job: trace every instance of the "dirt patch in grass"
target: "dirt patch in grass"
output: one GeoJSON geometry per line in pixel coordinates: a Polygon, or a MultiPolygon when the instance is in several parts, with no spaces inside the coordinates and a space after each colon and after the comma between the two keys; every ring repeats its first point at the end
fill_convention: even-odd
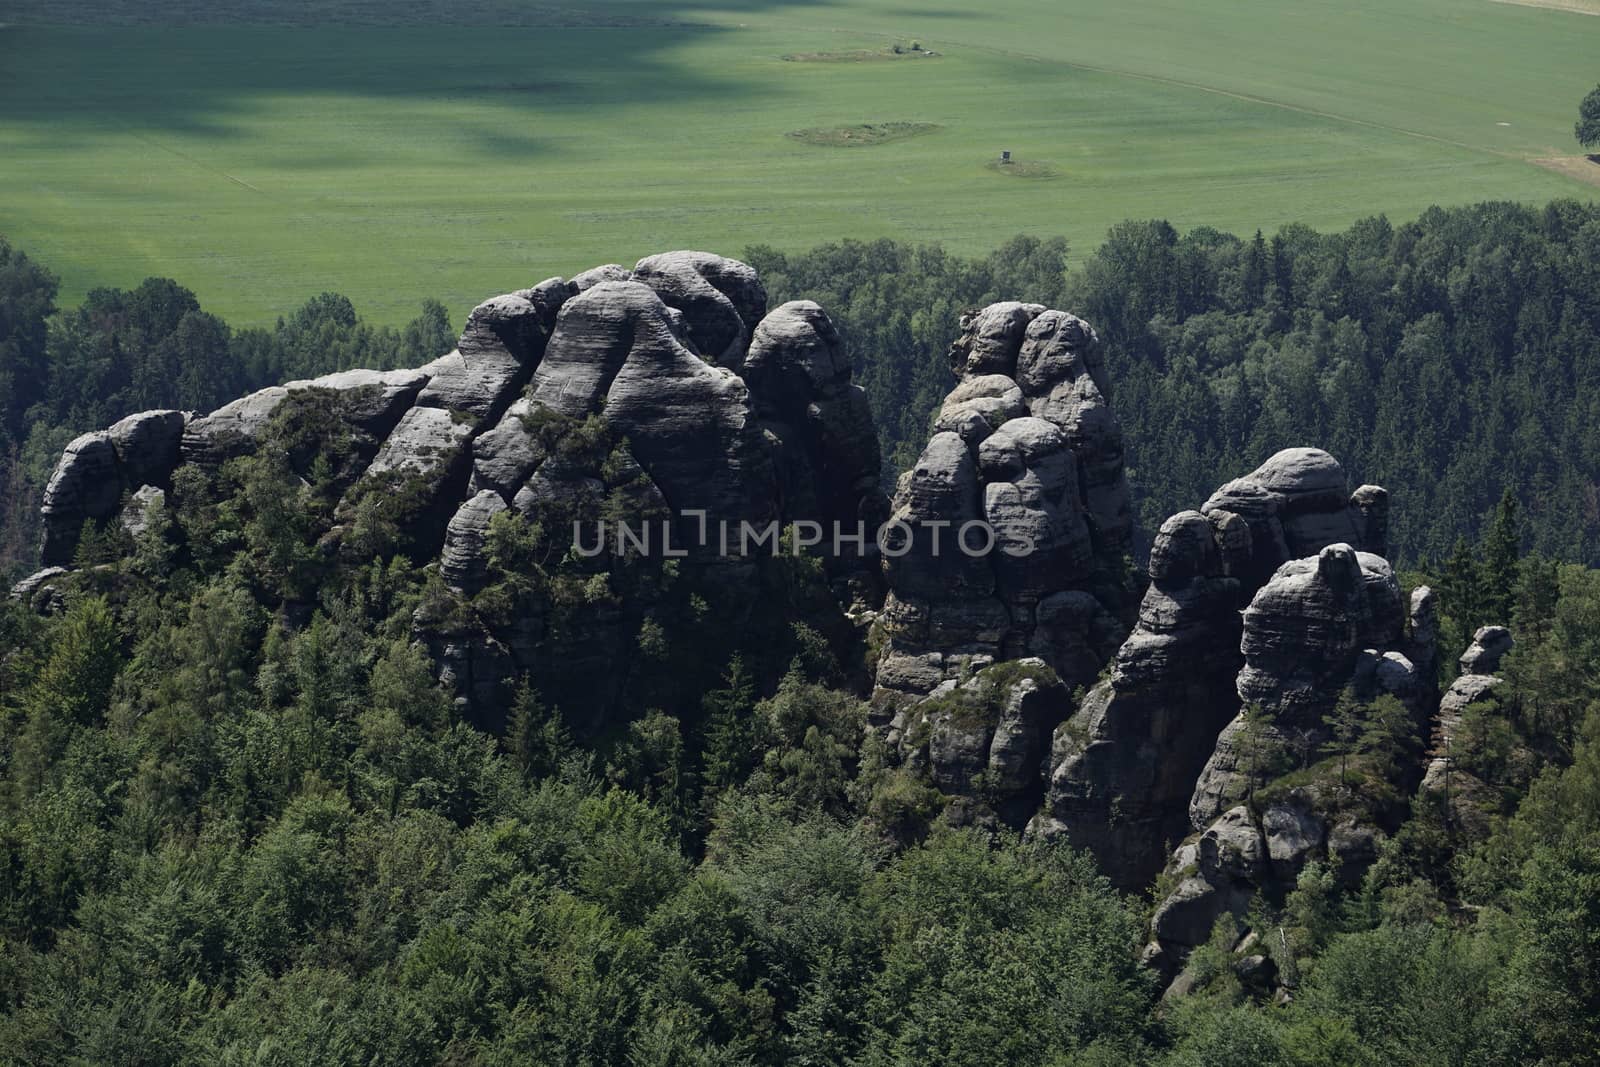
{"type": "Polygon", "coordinates": [[[780,57],[786,62],[839,63],[886,61],[933,58],[939,57],[941,53],[916,46],[892,45],[881,49],[862,49],[828,52],[811,52],[786,54],[780,57]]]}
{"type": "Polygon", "coordinates": [[[1009,161],[993,160],[986,165],[988,170],[1015,178],[1040,180],[1056,178],[1061,174],[1060,169],[1054,164],[1046,161],[1013,159],[1009,161]]]}
{"type": "Polygon", "coordinates": [[[830,147],[859,147],[890,143],[938,131],[943,127],[930,123],[897,121],[880,123],[868,123],[846,126],[809,128],[788,132],[787,137],[807,144],[830,147]]]}
{"type": "Polygon", "coordinates": [[[1541,167],[1595,185],[1600,185],[1600,154],[1536,158],[1530,161],[1541,167]]]}

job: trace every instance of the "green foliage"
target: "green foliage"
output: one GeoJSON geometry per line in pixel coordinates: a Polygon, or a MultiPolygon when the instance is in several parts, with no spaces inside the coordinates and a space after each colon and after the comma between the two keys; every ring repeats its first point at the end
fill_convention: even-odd
{"type": "Polygon", "coordinates": [[[530,686],[524,683],[515,694],[502,745],[506,752],[525,774],[536,778],[552,776],[576,753],[574,744],[558,709],[547,708],[530,686]]]}
{"type": "Polygon", "coordinates": [[[851,695],[808,682],[798,670],[789,671],[772,697],[759,703],[755,710],[756,741],[763,750],[757,780],[758,787],[782,796],[804,810],[816,808],[836,812],[843,808],[865,724],[864,706],[851,695]]]}
{"type": "Polygon", "coordinates": [[[62,755],[76,732],[97,726],[108,710],[114,682],[122,665],[120,637],[109,605],[101,598],[79,599],[50,632],[49,652],[21,701],[25,721],[12,756],[15,789],[24,796],[37,792],[49,778],[51,765],[62,755]]]}
{"type": "Polygon", "coordinates": [[[1238,728],[1234,731],[1232,741],[1238,771],[1244,777],[1245,793],[1241,799],[1250,806],[1255,806],[1257,787],[1281,773],[1288,756],[1280,736],[1274,727],[1273,716],[1258,705],[1252,704],[1243,708],[1238,718],[1238,728]]]}
{"type": "Polygon", "coordinates": [[[729,663],[721,688],[708,692],[702,700],[705,722],[705,741],[701,773],[705,803],[713,803],[720,793],[742,782],[754,765],[756,754],[754,743],[753,718],[756,688],[745,667],[742,657],[736,655],[729,663]]]}
{"type": "MultiPolygon", "coordinates": [[[[208,411],[260,387],[354,367],[418,366],[449,350],[454,341],[443,305],[427,300],[421,316],[399,331],[360,322],[347,298],[327,293],[313,299],[272,330],[232,330],[219,318],[202,310],[194,294],[168,278],[148,278],[134,290],[92,289],[77,307],[53,316],[57,280],[0,238],[0,484],[14,485],[18,502],[36,501],[65,443],[78,433],[102,428],[133,412],[157,408],[208,411]]],[[[349,429],[336,421],[329,394],[301,393],[277,412],[269,435],[285,448],[296,474],[309,476],[314,452],[327,451],[333,475],[346,474],[351,445],[349,429]]],[[[9,570],[31,562],[34,518],[30,507],[0,512],[0,569],[9,570]]],[[[368,513],[358,535],[370,550],[382,546],[385,533],[368,513]]],[[[90,562],[112,555],[91,538],[90,562]]],[[[336,481],[314,487],[325,497],[345,485],[336,481]]]]}
{"type": "Polygon", "coordinates": [[[1600,145],[1600,85],[1587,94],[1580,103],[1578,120],[1574,128],[1574,137],[1583,148],[1594,148],[1600,145]]]}

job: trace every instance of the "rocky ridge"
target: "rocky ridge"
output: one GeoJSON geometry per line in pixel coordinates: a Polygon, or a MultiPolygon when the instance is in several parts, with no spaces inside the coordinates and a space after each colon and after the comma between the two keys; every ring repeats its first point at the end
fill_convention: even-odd
{"type": "MultiPolygon", "coordinates": [[[[360,558],[376,513],[437,576],[412,625],[466,716],[499,729],[517,683],[529,679],[586,734],[605,730],[631,685],[653,670],[698,693],[706,679],[677,663],[652,667],[644,649],[651,620],[670,603],[693,604],[694,639],[751,625],[771,580],[770,556],[719,552],[715,530],[811,523],[865,535],[821,555],[836,618],[872,623],[877,652],[869,717],[897,761],[946,796],[950,821],[1019,828],[1089,849],[1119,886],[1143,890],[1165,867],[1169,889],[1154,915],[1150,959],[1171,971],[1224,913],[1241,914],[1256,895],[1280,893],[1309,861],[1338,859],[1342,879],[1357,878],[1386,831],[1383,811],[1348,812],[1311,787],[1260,795],[1255,754],[1268,747],[1307,764],[1329,739],[1327,717],[1344,693],[1361,702],[1393,697],[1420,735],[1436,708],[1433,596],[1423,587],[1405,601],[1385,554],[1388,494],[1379,486],[1350,487],[1338,460],[1316,448],[1288,448],[1160,526],[1144,577],[1132,568],[1133,534],[1122,443],[1094,330],[1080,318],[1034,304],[1003,302],[965,314],[949,357],[956,384],[937,413],[926,448],[888,501],[878,490],[876,432],[837,331],[817,304],[798,300],[769,311],[762,283],[744,263],[684,251],[555,279],[486,301],[472,312],[456,350],[415,371],[350,371],[263,390],[211,413],[145,412],[71,442],[44,497],[46,568],[13,590],[39,610],[56,610],[86,523],[142,533],[149,517],[190,491],[185,469],[214,472],[270,443],[302,480],[320,460],[283,429],[303,404],[338,423],[342,446],[326,479],[338,495],[316,547],[324,559],[360,558]],[[643,544],[566,530],[624,517],[675,554],[668,567],[643,544]],[[533,558],[566,560],[562,582],[526,582],[533,558]],[[882,554],[871,535],[889,518],[882,554]]],[[[1452,709],[1490,693],[1503,635],[1483,630],[1435,727],[1448,748],[1452,709]]]]}
{"type": "MultiPolygon", "coordinates": [[[[265,435],[300,403],[321,403],[333,412],[346,447],[334,477],[343,494],[318,546],[324,555],[359,556],[363,523],[376,514],[397,528],[409,553],[421,563],[436,557],[447,595],[420,609],[415,629],[468,714],[492,726],[503,714],[515,681],[534,672],[542,688],[583,708],[581,728],[599,729],[627,671],[618,669],[650,608],[649,597],[599,596],[579,626],[557,617],[547,589],[481,611],[495,517],[508,511],[556,531],[606,515],[636,519],[659,553],[687,550],[687,567],[717,576],[700,584],[718,596],[711,609],[732,629],[760,597],[760,565],[722,555],[714,533],[723,525],[806,522],[874,525],[887,508],[878,486],[876,430],[835,328],[816,304],[796,301],[768,312],[766,292],[752,268],[733,259],[687,250],[647,257],[630,270],[614,264],[492,298],[472,310],[455,350],[414,371],[348,371],[265,389],[210,413],[144,412],[70,443],[44,493],[42,561],[49,569],[19,586],[16,594],[38,601],[71,566],[84,525],[110,525],[132,500],[131,516],[174,493],[174,476],[187,465],[211,471],[257,451],[265,435]]],[[[874,545],[868,542],[827,559],[828,578],[858,610],[872,611],[882,596],[874,545]]],[[[590,574],[614,580],[625,563],[609,548],[594,561],[590,574]]],[[[304,479],[313,455],[286,457],[304,479]]]]}

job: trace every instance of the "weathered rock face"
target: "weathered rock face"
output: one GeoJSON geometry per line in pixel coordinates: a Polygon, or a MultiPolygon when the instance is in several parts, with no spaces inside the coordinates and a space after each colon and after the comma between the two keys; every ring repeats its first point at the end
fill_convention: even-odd
{"type": "MultiPolygon", "coordinates": [[[[760,428],[769,441],[775,441],[774,458],[781,505],[786,514],[823,516],[841,525],[840,542],[825,555],[833,572],[837,594],[859,612],[882,602],[882,579],[874,535],[889,511],[879,485],[877,432],[864,391],[852,383],[852,368],[839,333],[822,309],[812,301],[793,301],[776,308],[756,325],[741,374],[750,391],[760,428]]],[[[834,529],[825,529],[823,536],[832,540],[834,529]]]]}
{"type": "Polygon", "coordinates": [[[46,615],[56,614],[65,608],[64,597],[53,580],[69,575],[68,567],[52,566],[42,569],[16,583],[10,591],[9,597],[39,614],[46,615]]]}
{"type": "Polygon", "coordinates": [[[1498,672],[1502,658],[1513,648],[1513,639],[1509,630],[1502,626],[1485,626],[1477,630],[1470,645],[1458,662],[1462,675],[1492,675],[1498,672]]]}
{"type": "Polygon", "coordinates": [[[1449,796],[1452,776],[1458,780],[1454,791],[1457,795],[1470,794],[1484,783],[1470,780],[1472,776],[1460,766],[1457,748],[1464,712],[1473,705],[1487,704],[1497,708],[1501,705],[1503,680],[1498,674],[1502,659],[1514,645],[1510,631],[1502,626],[1486,626],[1479,629],[1459,662],[1461,672],[1440,701],[1432,723],[1429,751],[1430,757],[1421,786],[1422,794],[1439,796],[1454,807],[1471,807],[1458,805],[1449,796]]]}
{"type": "MultiPolygon", "coordinates": [[[[1205,826],[1192,826],[1187,809],[1219,736],[1240,711],[1240,670],[1248,666],[1241,612],[1295,553],[1314,556],[1330,544],[1350,542],[1336,568],[1353,584],[1341,603],[1372,621],[1371,642],[1387,647],[1405,626],[1392,573],[1361,535],[1386,524],[1387,494],[1369,485],[1350,495],[1343,470],[1334,458],[1318,449],[1294,448],[1277,453],[1253,473],[1225,484],[1198,510],[1168,518],[1153,541],[1149,566],[1150,585],[1140,606],[1135,628],[1114,656],[1110,677],[1098,683],[1055,739],[1046,807],[1032,828],[1035,833],[1066,836],[1077,845],[1091,849],[1113,880],[1129,890],[1145,887],[1167,859],[1172,844],[1205,826]]],[[[1264,601],[1256,644],[1263,661],[1295,657],[1300,640],[1345,643],[1347,625],[1332,618],[1283,624],[1292,632],[1277,633],[1271,620],[1291,618],[1292,613],[1272,613],[1264,601]]],[[[1285,695],[1321,684],[1315,664],[1295,664],[1306,673],[1299,683],[1285,682],[1285,695]]],[[[1328,671],[1347,675],[1351,650],[1338,653],[1328,671]]],[[[1297,575],[1310,564],[1295,564],[1297,575]]]]}
{"type": "Polygon", "coordinates": [[[164,508],[166,495],[164,491],[152,485],[143,485],[131,495],[119,518],[122,526],[130,537],[137,538],[143,535],[150,526],[151,508],[164,508]]]}
{"type": "Polygon", "coordinates": [[[1240,521],[1236,516],[1183,512],[1167,520],[1153,541],[1150,566],[1151,584],[1140,607],[1137,627],[1114,656],[1110,678],[1094,686],[1069,724],[1056,732],[1046,808],[1033,830],[1047,835],[1064,834],[1077,846],[1091,849],[1112,879],[1129,888],[1148,884],[1173,843],[1188,835],[1186,804],[1212,741],[1237,708],[1229,692],[1238,667],[1240,580],[1228,571],[1229,543],[1241,540],[1240,521]]]}
{"type": "Polygon", "coordinates": [[[481,589],[487,574],[486,542],[491,521],[496,514],[506,510],[508,506],[501,494],[485,488],[461,505],[448,524],[440,565],[441,575],[452,588],[469,595],[481,589]]]}
{"type": "MultiPolygon", "coordinates": [[[[1405,619],[1399,611],[1399,588],[1388,562],[1340,543],[1323,549],[1316,557],[1285,563],[1245,610],[1242,649],[1246,662],[1237,677],[1236,690],[1241,707],[1257,709],[1263,720],[1257,746],[1314,757],[1329,735],[1323,721],[1347,686],[1361,677],[1372,688],[1418,703],[1423,683],[1404,654],[1384,647],[1400,639],[1405,619]]],[[[1237,741],[1246,721],[1237,715],[1222,731],[1188,803],[1191,828],[1201,830],[1243,798],[1248,788],[1247,769],[1237,741]]]]}
{"type": "Polygon", "coordinates": [[[988,666],[961,680],[948,679],[904,715],[906,726],[900,747],[907,767],[923,772],[935,787],[950,795],[977,800],[961,807],[962,819],[1021,828],[1037,808],[1045,787],[1041,772],[1051,734],[1070,708],[1070,698],[1059,678],[1041,658],[1033,657],[988,666]]]}
{"type": "MultiPolygon", "coordinates": [[[[709,615],[735,631],[761,595],[761,564],[725,555],[719,535],[725,523],[736,555],[744,526],[763,536],[771,523],[813,523],[830,534],[817,545],[843,598],[870,612],[882,601],[874,530],[888,506],[879,488],[877,437],[863,391],[855,385],[839,334],[818,305],[795,301],[767,314],[765,289],[748,265],[704,252],[677,252],[644,258],[631,270],[612,264],[488,299],[471,311],[455,350],[414,371],[348,371],[262,390],[205,415],[150,411],[74,441],[62,458],[44,501],[46,563],[70,563],[84,521],[141,523],[139,503],[173,493],[173,471],[185,463],[213,472],[230,459],[252,454],[306,400],[314,408],[286,455],[291,472],[305,477],[327,426],[342,426],[332,526],[318,534],[327,559],[364,552],[374,529],[394,527],[417,562],[437,561],[446,599],[419,611],[415,629],[471,716],[490,726],[502,718],[512,686],[530,674],[546,700],[566,705],[579,729],[599,729],[628,677],[640,627],[668,581],[641,578],[640,558],[688,550],[682,565],[700,575],[709,615]],[[604,544],[585,561],[581,577],[601,583],[556,611],[550,592],[522,582],[514,593],[490,590],[489,533],[496,515],[510,511],[542,529],[542,550],[561,560],[573,522],[605,515],[650,521],[645,547],[604,544]],[[834,553],[832,527],[851,533],[864,522],[864,541],[834,553]]],[[[18,593],[35,600],[60,572],[52,572],[18,593]]]]}
{"type": "Polygon", "coordinates": [[[712,364],[739,370],[751,340],[751,333],[766,314],[767,295],[755,271],[744,263],[708,253],[681,251],[646,257],[636,264],[632,277],[657,292],[663,301],[683,314],[689,339],[712,364]]]}
{"type": "MultiPolygon", "coordinates": [[[[914,469],[903,476],[892,506],[894,546],[886,545],[889,595],[880,624],[887,644],[878,669],[874,702],[885,723],[969,664],[1038,656],[1070,687],[1092,681],[1125,633],[1132,616],[1133,596],[1127,563],[1132,531],[1119,428],[1105,398],[1094,330],[1077,317],[1030,303],[1003,302],[965,316],[949,357],[958,382],[936,417],[933,435],[914,469]]],[[[904,718],[892,722],[891,737],[901,735],[904,718]]]]}
{"type": "MultiPolygon", "coordinates": [[[[1381,557],[1336,542],[1310,557],[1283,563],[1243,611],[1242,653],[1245,662],[1236,679],[1236,708],[1243,709],[1220,732],[1188,802],[1189,828],[1206,840],[1250,836],[1260,844],[1252,864],[1210,865],[1187,844],[1174,852],[1166,869],[1180,879],[1178,890],[1157,909],[1150,955],[1170,971],[1209,933],[1213,922],[1227,911],[1241,917],[1257,892],[1286,893],[1308,861],[1337,859],[1336,874],[1347,886],[1357,884],[1398,813],[1342,805],[1320,783],[1255,795],[1254,789],[1287,770],[1306,767],[1320,758],[1333,735],[1326,718],[1346,691],[1363,704],[1387,694],[1410,712],[1397,727],[1404,734],[1416,735],[1432,697],[1431,678],[1422,676],[1406,653],[1420,649],[1415,638],[1408,640],[1400,590],[1390,565],[1381,557]]],[[[1412,631],[1425,630],[1433,597],[1424,586],[1413,599],[1412,631]]]]}
{"type": "Polygon", "coordinates": [[[165,489],[179,458],[179,443],[185,428],[186,414],[175,411],[150,411],[128,416],[106,431],[84,434],[69,444],[46,487],[41,511],[44,529],[40,560],[46,567],[71,563],[85,521],[105,522],[120,513],[124,496],[148,484],[165,489]]]}
{"type": "Polygon", "coordinates": [[[1342,466],[1327,452],[1313,448],[1290,448],[1278,452],[1249,475],[1221,486],[1200,510],[1208,514],[1222,509],[1244,518],[1252,536],[1251,566],[1245,584],[1259,588],[1283,562],[1312,555],[1327,545],[1343,542],[1380,556],[1386,551],[1384,543],[1363,539],[1366,531],[1387,532],[1387,495],[1379,487],[1363,486],[1352,496],[1342,466]]]}

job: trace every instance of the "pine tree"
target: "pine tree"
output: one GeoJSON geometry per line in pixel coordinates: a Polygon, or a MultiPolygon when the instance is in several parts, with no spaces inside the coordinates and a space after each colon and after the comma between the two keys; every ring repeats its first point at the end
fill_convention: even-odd
{"type": "Polygon", "coordinates": [[[707,804],[724,790],[738,783],[753,765],[752,739],[752,719],[756,690],[740,655],[734,654],[723,676],[724,687],[706,693],[701,703],[706,716],[704,755],[702,759],[702,779],[707,804]]]}
{"type": "Polygon", "coordinates": [[[1478,569],[1479,587],[1478,601],[1479,617],[1471,628],[1486,624],[1506,625],[1512,619],[1520,577],[1521,536],[1519,506],[1511,489],[1507,488],[1496,508],[1494,516],[1483,538],[1478,569]]]}
{"type": "Polygon", "coordinates": [[[1465,539],[1458,537],[1450,556],[1445,563],[1440,583],[1440,591],[1445,613],[1458,622],[1469,633],[1476,629],[1482,610],[1480,601],[1481,587],[1479,562],[1465,539]]]}
{"type": "Polygon", "coordinates": [[[1560,581],[1559,566],[1556,560],[1535,554],[1521,561],[1515,607],[1512,614],[1512,625],[1519,640],[1534,646],[1542,641],[1548,632],[1560,598],[1560,581]]]}
{"type": "Polygon", "coordinates": [[[1242,710],[1239,717],[1240,728],[1234,735],[1232,743],[1237,755],[1237,766],[1246,778],[1245,804],[1253,807],[1254,793],[1258,782],[1270,774],[1281,753],[1277,738],[1272,730],[1273,718],[1258,704],[1249,704],[1242,710]]]}
{"type": "Polygon", "coordinates": [[[1323,752],[1328,755],[1337,755],[1340,761],[1339,780],[1341,791],[1347,788],[1348,761],[1361,735],[1363,724],[1362,708],[1352,688],[1347,687],[1341,695],[1334,709],[1322,720],[1331,732],[1331,739],[1323,745],[1323,752]]]}
{"type": "Polygon", "coordinates": [[[559,709],[546,707],[525,680],[517,689],[502,746],[528,777],[541,778],[555,774],[576,748],[559,709]]]}
{"type": "Polygon", "coordinates": [[[77,600],[56,631],[52,651],[23,699],[26,721],[12,757],[16,783],[24,796],[43,786],[49,767],[65,748],[74,731],[95,724],[105,716],[122,659],[116,622],[104,597],[77,600]]]}
{"type": "Polygon", "coordinates": [[[1357,750],[1372,760],[1375,770],[1385,778],[1392,778],[1398,773],[1402,758],[1417,741],[1415,727],[1408,709],[1393,695],[1385,693],[1379,696],[1365,708],[1357,750]]]}
{"type": "Polygon", "coordinates": [[[1251,307],[1258,306],[1264,298],[1267,281],[1267,248],[1262,233],[1258,228],[1249,247],[1243,274],[1243,287],[1251,307]]]}

